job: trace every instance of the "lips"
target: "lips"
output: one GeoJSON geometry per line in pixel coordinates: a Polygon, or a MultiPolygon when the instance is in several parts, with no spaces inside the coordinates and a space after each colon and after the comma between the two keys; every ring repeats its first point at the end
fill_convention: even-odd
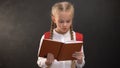
{"type": "Polygon", "coordinates": [[[67,28],[63,28],[63,30],[67,30],[67,28]]]}

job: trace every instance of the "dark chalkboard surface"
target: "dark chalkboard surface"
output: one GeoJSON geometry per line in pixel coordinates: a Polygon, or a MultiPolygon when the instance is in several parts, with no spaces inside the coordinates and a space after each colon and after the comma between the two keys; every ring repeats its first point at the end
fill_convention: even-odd
{"type": "MultiPolygon", "coordinates": [[[[48,31],[50,27],[51,17],[50,19],[51,7],[54,3],[60,1],[64,1],[62,0],[13,0],[0,0],[0,68],[39,68],[36,62],[37,62],[37,54],[39,46],[39,41],[44,32],[48,31]]],[[[86,64],[84,68],[112,68],[118,64],[117,62],[119,57],[118,54],[118,50],[119,46],[118,42],[120,37],[119,38],[120,32],[119,34],[120,12],[120,7],[119,0],[68,0],[73,3],[75,8],[75,14],[73,22],[74,27],[74,30],[80,32],[84,34],[84,46],[85,58],[86,64]]]]}

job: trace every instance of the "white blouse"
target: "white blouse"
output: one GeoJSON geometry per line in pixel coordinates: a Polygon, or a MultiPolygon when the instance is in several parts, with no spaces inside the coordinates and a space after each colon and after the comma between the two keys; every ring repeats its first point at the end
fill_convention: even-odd
{"type": "MultiPolygon", "coordinates": [[[[64,34],[61,34],[57,33],[54,29],[53,32],[53,40],[56,40],[62,42],[70,41],[71,40],[70,31],[68,31],[68,32],[64,34]]],[[[51,68],[71,68],[71,60],[63,61],[58,61],[55,59],[51,66],[51,68]]],[[[46,59],[47,58],[39,57],[38,58],[37,63],[39,67],[44,68],[48,67],[47,66],[45,63],[46,59]]],[[[82,68],[84,66],[85,62],[84,58],[86,57],[84,55],[83,59],[83,60],[82,64],[78,64],[76,60],[76,64],[77,68],[82,68]]],[[[38,55],[41,48],[41,44],[43,40],[45,35],[43,35],[40,41],[39,49],[38,53],[38,55]]],[[[75,41],[76,39],[76,35],[74,31],[73,32],[73,37],[75,41]]],[[[83,53],[84,54],[83,47],[81,48],[83,49],[81,49],[83,53]]]]}

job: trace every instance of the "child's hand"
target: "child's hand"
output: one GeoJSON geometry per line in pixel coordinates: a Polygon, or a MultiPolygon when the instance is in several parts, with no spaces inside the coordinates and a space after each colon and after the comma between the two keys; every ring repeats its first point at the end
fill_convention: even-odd
{"type": "Polygon", "coordinates": [[[45,63],[46,63],[47,66],[50,66],[54,60],[54,55],[52,53],[48,53],[47,55],[47,59],[45,63]]]}
{"type": "Polygon", "coordinates": [[[76,58],[78,63],[81,64],[83,59],[83,52],[77,52],[73,53],[72,57],[76,58]]]}

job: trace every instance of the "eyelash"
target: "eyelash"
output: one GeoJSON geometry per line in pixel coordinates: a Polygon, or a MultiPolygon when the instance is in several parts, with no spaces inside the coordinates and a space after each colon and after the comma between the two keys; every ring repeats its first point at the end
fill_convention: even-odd
{"type": "MultiPolygon", "coordinates": [[[[60,23],[64,23],[64,21],[60,21],[60,23]]],[[[71,21],[66,21],[68,23],[71,21]]]]}
{"type": "Polygon", "coordinates": [[[70,21],[67,21],[68,24],[70,21]]]}
{"type": "Polygon", "coordinates": [[[64,23],[64,21],[60,21],[60,23],[64,23]]]}

